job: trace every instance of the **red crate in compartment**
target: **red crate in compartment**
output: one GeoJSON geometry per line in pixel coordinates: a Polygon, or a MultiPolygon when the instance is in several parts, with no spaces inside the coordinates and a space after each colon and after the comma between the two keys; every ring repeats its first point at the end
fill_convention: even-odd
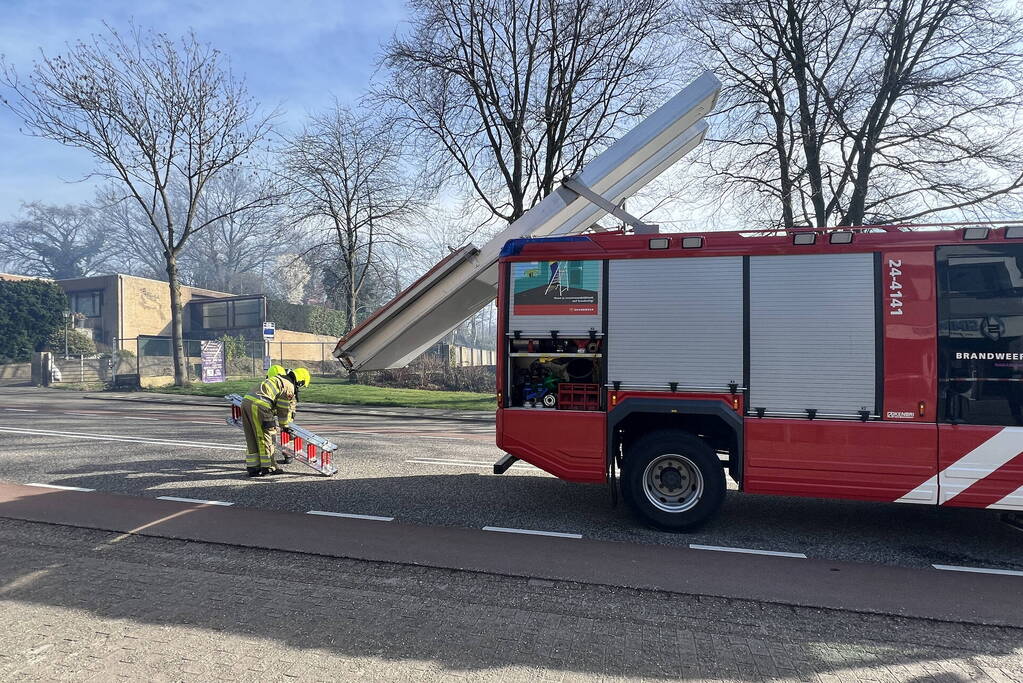
{"type": "Polygon", "coordinates": [[[599,385],[586,383],[559,383],[558,388],[558,409],[567,410],[599,410],[599,385]]]}

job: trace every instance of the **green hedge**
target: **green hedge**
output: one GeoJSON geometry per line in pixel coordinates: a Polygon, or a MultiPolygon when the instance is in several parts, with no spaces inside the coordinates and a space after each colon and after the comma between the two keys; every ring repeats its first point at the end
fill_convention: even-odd
{"type": "Polygon", "coordinates": [[[64,322],[63,312],[68,304],[65,294],[57,284],[40,280],[0,281],[0,361],[23,362],[30,360],[33,351],[42,350],[51,336],[58,331],[63,332],[64,322]]]}
{"type": "MultiPolygon", "coordinates": [[[[70,355],[92,355],[97,353],[97,349],[93,339],[90,336],[79,330],[72,328],[67,330],[67,350],[70,355]]],[[[57,354],[62,354],[65,349],[65,331],[63,327],[54,332],[48,339],[48,345],[50,350],[57,354]]]]}
{"type": "Polygon", "coordinates": [[[339,311],[319,306],[287,303],[279,300],[267,299],[267,310],[268,320],[273,321],[277,328],[281,329],[339,337],[345,335],[344,315],[339,311]]]}

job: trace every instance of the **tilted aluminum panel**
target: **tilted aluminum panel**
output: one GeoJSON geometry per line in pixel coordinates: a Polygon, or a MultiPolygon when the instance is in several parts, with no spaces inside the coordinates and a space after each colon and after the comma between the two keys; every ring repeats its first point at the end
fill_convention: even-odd
{"type": "MultiPolygon", "coordinates": [[[[340,342],[333,353],[353,369],[370,370],[403,366],[496,296],[496,264],[501,249],[509,239],[581,232],[604,215],[603,210],[562,186],[550,194],[461,263],[449,265],[421,285],[400,294],[364,324],[340,342]]],[[[721,85],[712,73],[706,72],[593,159],[575,177],[579,181],[615,204],[631,196],[684,156],[703,140],[708,126],[701,119],[712,110],[721,85]]]]}
{"type": "Polygon", "coordinates": [[[741,384],[743,377],[743,336],[742,257],[689,257],[656,259],[612,260],[609,265],[608,322],[608,382],[620,381],[623,386],[668,387],[670,382],[677,382],[679,388],[718,388],[725,391],[730,382],[741,384]]]}
{"type": "Polygon", "coordinates": [[[874,255],[867,254],[820,254],[750,257],[750,408],[764,407],[768,413],[788,412],[802,413],[808,408],[823,414],[855,415],[861,410],[876,410],[875,328],[876,324],[874,255]]]}

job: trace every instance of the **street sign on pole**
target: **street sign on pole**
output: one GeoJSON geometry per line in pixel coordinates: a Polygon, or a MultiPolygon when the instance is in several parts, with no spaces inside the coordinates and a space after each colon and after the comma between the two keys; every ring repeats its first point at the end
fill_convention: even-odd
{"type": "Polygon", "coordinates": [[[272,341],[275,335],[275,322],[263,322],[263,336],[266,341],[272,341]]]}

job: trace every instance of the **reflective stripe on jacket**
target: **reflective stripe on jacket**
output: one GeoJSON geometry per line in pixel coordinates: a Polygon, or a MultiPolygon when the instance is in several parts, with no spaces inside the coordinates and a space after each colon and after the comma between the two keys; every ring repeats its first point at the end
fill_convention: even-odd
{"type": "Polygon", "coordinates": [[[296,390],[294,384],[284,376],[279,375],[262,381],[249,393],[244,397],[256,404],[271,410],[275,412],[282,427],[288,425],[293,419],[296,406],[296,390]]]}

